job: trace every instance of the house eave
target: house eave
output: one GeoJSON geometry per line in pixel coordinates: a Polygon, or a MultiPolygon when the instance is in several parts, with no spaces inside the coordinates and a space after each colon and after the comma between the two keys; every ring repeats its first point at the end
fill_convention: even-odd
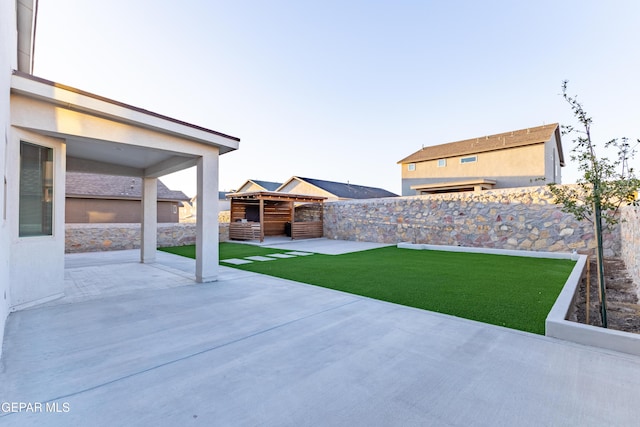
{"type": "Polygon", "coordinates": [[[220,154],[223,154],[238,149],[240,139],[229,135],[126,104],[106,98],[25,73],[21,71],[14,70],[11,79],[11,92],[68,109],[116,121],[122,123],[153,130],[191,140],[203,144],[218,147],[220,154]]]}

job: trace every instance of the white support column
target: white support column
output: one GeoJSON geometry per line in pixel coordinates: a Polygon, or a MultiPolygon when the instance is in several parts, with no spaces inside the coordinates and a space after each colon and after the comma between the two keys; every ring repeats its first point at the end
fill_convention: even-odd
{"type": "Polygon", "coordinates": [[[142,212],[141,235],[141,263],[152,263],[156,261],[157,239],[157,178],[150,178],[144,177],[142,181],[142,212]]]}
{"type": "Polygon", "coordinates": [[[196,282],[211,282],[217,280],[219,259],[218,246],[219,241],[218,218],[218,154],[217,149],[202,156],[197,162],[197,214],[196,237],[196,282]]]}

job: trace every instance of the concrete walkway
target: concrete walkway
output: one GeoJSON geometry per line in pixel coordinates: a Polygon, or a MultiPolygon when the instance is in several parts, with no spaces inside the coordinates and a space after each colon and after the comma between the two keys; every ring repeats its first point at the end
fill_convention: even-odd
{"type": "Polygon", "coordinates": [[[136,278],[153,272],[144,288],[12,313],[8,319],[0,377],[0,425],[33,425],[274,426],[618,426],[637,425],[639,418],[640,358],[562,342],[548,338],[223,267],[220,282],[205,284],[186,283],[156,289],[153,284],[182,279],[189,262],[168,254],[164,262],[171,264],[153,267],[112,255],[68,258],[67,271],[90,268],[96,277],[107,277],[109,272],[136,278]],[[31,403],[31,411],[16,412],[21,404],[31,403]]]}

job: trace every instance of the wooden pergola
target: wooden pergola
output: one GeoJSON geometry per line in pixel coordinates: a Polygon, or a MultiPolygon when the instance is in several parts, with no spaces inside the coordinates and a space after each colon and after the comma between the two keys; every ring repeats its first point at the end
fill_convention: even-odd
{"type": "Polygon", "coordinates": [[[322,237],[323,231],[322,205],[326,197],[270,192],[246,192],[242,193],[233,193],[226,196],[231,202],[229,236],[230,240],[257,240],[264,241],[265,236],[271,236],[290,235],[292,239],[298,239],[322,237]],[[311,220],[296,220],[295,207],[302,204],[319,204],[318,214],[311,220]]]}

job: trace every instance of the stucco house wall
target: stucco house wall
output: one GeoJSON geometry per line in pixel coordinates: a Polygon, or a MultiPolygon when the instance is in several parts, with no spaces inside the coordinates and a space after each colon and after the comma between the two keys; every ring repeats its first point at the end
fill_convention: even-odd
{"type": "MultiPolygon", "coordinates": [[[[62,296],[64,292],[64,245],[65,235],[63,211],[57,207],[64,206],[65,191],[66,147],[63,141],[56,138],[47,137],[12,127],[10,133],[10,142],[7,154],[8,176],[13,177],[15,181],[19,181],[21,160],[20,147],[21,141],[53,149],[53,230],[51,236],[19,237],[17,231],[19,227],[19,214],[9,215],[9,225],[12,232],[11,238],[12,242],[10,257],[10,283],[21,285],[11,287],[11,305],[13,310],[17,310],[62,296]]],[[[7,187],[7,199],[10,206],[20,206],[20,188],[18,184],[7,187]]]]}
{"type": "MultiPolygon", "coordinates": [[[[555,133],[551,139],[544,144],[544,157],[545,161],[544,172],[544,184],[554,183],[561,184],[562,182],[561,165],[559,160],[561,156],[558,150],[559,143],[556,138],[555,133]]],[[[540,185],[539,181],[538,181],[530,185],[540,185]]]]}
{"type": "Polygon", "coordinates": [[[7,1],[0,1],[0,180],[0,306],[0,358],[2,354],[2,344],[6,320],[9,312],[10,300],[10,291],[9,287],[10,281],[9,271],[10,261],[10,242],[9,227],[7,219],[7,196],[6,191],[8,183],[6,155],[8,143],[8,135],[10,128],[10,82],[11,70],[16,67],[16,25],[15,2],[7,1]]]}

